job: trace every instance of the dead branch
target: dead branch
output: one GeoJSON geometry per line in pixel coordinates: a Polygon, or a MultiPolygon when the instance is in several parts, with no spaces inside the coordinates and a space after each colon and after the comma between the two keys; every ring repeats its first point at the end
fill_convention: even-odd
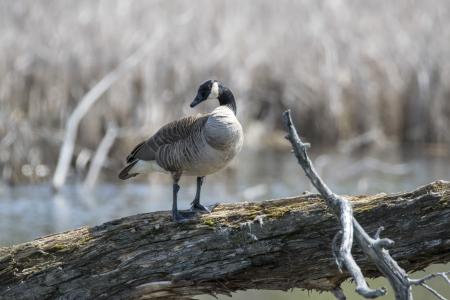
{"type": "MultiPolygon", "coordinates": [[[[340,270],[343,263],[350,273],[356,283],[356,291],[365,298],[375,298],[385,294],[386,290],[382,288],[374,290],[369,288],[359,267],[355,261],[351,253],[353,239],[354,237],[362,250],[371,260],[376,265],[378,270],[387,278],[394,290],[396,300],[412,300],[411,285],[420,285],[424,287],[440,299],[446,299],[424,282],[434,276],[421,280],[413,280],[409,278],[405,270],[400,267],[397,262],[390,254],[388,250],[392,248],[394,242],[387,238],[380,238],[380,234],[384,227],[379,227],[372,239],[353,216],[353,214],[350,202],[340,196],[333,193],[323,181],[315,170],[313,165],[307,154],[307,149],[311,146],[302,142],[292,121],[290,114],[290,109],[283,113],[283,118],[288,134],[286,138],[291,142],[294,153],[299,163],[312,183],[325,199],[327,204],[334,212],[339,219],[341,226],[341,230],[337,233],[342,236],[341,243],[338,256],[333,250],[339,270],[340,270]]],[[[332,244],[333,248],[336,248],[335,243],[338,238],[334,238],[332,244]]]]}
{"type": "Polygon", "coordinates": [[[94,187],[101,170],[107,157],[108,153],[114,142],[117,136],[118,130],[115,124],[111,123],[108,126],[106,133],[99,145],[94,156],[90,167],[83,184],[85,188],[90,189],[94,187]]]}
{"type": "MultiPolygon", "coordinates": [[[[86,227],[37,239],[28,243],[0,248],[0,299],[41,299],[45,298],[84,299],[135,299],[139,298],[182,299],[201,294],[227,294],[236,290],[255,289],[287,290],[291,288],[302,288],[329,291],[342,296],[339,286],[350,274],[346,272],[340,273],[331,254],[331,243],[340,226],[324,201],[319,195],[307,195],[297,197],[254,203],[220,204],[208,215],[200,215],[187,224],[178,224],[171,221],[170,212],[157,212],[132,216],[112,221],[96,227],[86,227]]],[[[391,249],[392,255],[406,271],[416,271],[435,263],[447,263],[450,259],[450,183],[438,181],[411,192],[392,195],[383,194],[367,196],[341,197],[351,202],[352,212],[368,232],[374,233],[382,226],[386,227],[384,233],[396,240],[396,247],[391,249]]],[[[367,277],[380,276],[380,271],[355,248],[354,253],[355,263],[367,277]]]]}
{"type": "Polygon", "coordinates": [[[67,120],[63,144],[60,150],[58,161],[52,183],[54,189],[58,190],[64,185],[69,169],[71,159],[75,145],[76,137],[79,124],[82,118],[87,114],[89,110],[97,101],[114,83],[137,65],[148,53],[151,47],[153,47],[159,40],[162,35],[162,30],[157,31],[149,42],[143,45],[113,70],[100,80],[80,101],[75,109],[67,120]]]}

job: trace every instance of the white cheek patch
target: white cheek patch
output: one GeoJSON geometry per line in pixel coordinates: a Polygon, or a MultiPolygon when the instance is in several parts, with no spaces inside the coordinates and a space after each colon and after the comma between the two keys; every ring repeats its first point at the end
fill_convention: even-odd
{"type": "Polygon", "coordinates": [[[208,99],[217,99],[219,95],[219,91],[218,82],[214,82],[212,86],[210,94],[209,93],[208,99]]]}

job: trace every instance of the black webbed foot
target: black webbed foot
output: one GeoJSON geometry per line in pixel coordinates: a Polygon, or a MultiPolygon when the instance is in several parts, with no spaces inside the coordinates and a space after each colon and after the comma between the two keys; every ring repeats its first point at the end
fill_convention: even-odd
{"type": "Polygon", "coordinates": [[[199,212],[210,213],[212,212],[206,207],[198,202],[195,202],[195,201],[191,203],[191,211],[199,212]]]}

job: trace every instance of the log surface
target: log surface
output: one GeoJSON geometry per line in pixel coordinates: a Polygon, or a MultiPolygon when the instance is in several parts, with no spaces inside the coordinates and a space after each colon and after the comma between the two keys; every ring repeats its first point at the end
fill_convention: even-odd
{"type": "MultiPolygon", "coordinates": [[[[94,227],[85,227],[40,238],[33,241],[9,247],[0,247],[0,299],[52,299],[60,297],[66,299],[144,299],[148,298],[177,299],[188,298],[201,294],[227,294],[233,291],[249,289],[267,289],[286,290],[292,288],[332,290],[348,277],[348,273],[340,273],[334,262],[331,251],[331,240],[339,229],[338,221],[326,208],[319,195],[303,195],[297,197],[253,203],[220,204],[209,215],[199,215],[187,223],[180,224],[172,223],[169,212],[145,213],[116,220],[94,227]]],[[[352,196],[347,198],[353,202],[355,217],[371,235],[381,226],[385,227],[383,234],[396,242],[390,253],[406,271],[420,270],[433,263],[445,263],[450,261],[450,182],[437,181],[411,192],[391,195],[352,196]]],[[[354,249],[356,259],[365,276],[378,276],[378,270],[354,249]]]]}

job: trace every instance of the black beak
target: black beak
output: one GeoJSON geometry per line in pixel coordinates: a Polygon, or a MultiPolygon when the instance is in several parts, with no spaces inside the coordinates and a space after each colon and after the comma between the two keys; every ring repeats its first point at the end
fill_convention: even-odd
{"type": "Polygon", "coordinates": [[[190,105],[191,108],[195,107],[195,106],[204,101],[205,100],[201,98],[197,95],[190,105]]]}

